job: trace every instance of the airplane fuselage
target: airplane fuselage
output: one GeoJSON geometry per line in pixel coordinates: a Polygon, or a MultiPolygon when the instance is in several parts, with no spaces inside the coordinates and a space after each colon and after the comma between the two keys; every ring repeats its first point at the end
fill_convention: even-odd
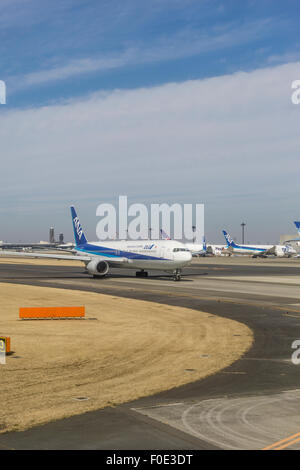
{"type": "Polygon", "coordinates": [[[265,253],[265,252],[273,247],[273,245],[258,245],[260,246],[254,245],[237,245],[232,247],[232,251],[235,253],[244,254],[246,255],[251,254],[257,255],[265,253]]]}
{"type": "Polygon", "coordinates": [[[283,245],[234,245],[236,246],[231,246],[227,249],[231,249],[232,252],[238,254],[247,255],[260,256],[264,256],[273,255],[278,257],[282,257],[291,256],[297,252],[291,247],[283,245]]]}
{"type": "Polygon", "coordinates": [[[167,271],[181,268],[191,263],[192,256],[183,243],[172,240],[149,240],[125,241],[114,241],[88,242],[82,245],[75,247],[75,251],[79,254],[86,254],[91,256],[92,258],[105,257],[108,264],[112,261],[115,266],[125,267],[135,269],[154,269],[167,271]]]}

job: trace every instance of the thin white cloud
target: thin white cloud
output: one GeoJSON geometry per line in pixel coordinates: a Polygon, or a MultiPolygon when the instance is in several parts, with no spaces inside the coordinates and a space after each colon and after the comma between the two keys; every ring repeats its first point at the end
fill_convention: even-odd
{"type": "MultiPolygon", "coordinates": [[[[109,70],[121,67],[127,64],[130,60],[130,51],[127,52],[118,56],[96,59],[86,58],[69,61],[66,65],[46,70],[31,73],[20,79],[19,80],[19,88],[40,84],[47,82],[61,80],[85,73],[93,72],[99,70],[109,70]]],[[[15,88],[18,88],[16,84],[15,88]]]]}
{"type": "Polygon", "coordinates": [[[24,27],[28,27],[48,21],[49,19],[53,21],[53,18],[64,14],[74,6],[74,0],[62,0],[58,2],[54,2],[49,0],[43,0],[42,6],[40,0],[1,0],[0,5],[0,25],[3,30],[7,30],[13,28],[24,27]]]}
{"type": "Polygon", "coordinates": [[[300,59],[300,50],[292,50],[294,51],[290,51],[280,54],[275,54],[271,55],[267,58],[267,62],[271,65],[285,64],[286,63],[299,61],[300,59]]]}
{"type": "Polygon", "coordinates": [[[135,45],[129,46],[124,52],[106,54],[100,57],[88,57],[70,60],[65,63],[58,65],[49,69],[44,69],[32,72],[22,76],[8,78],[10,93],[25,88],[46,83],[67,79],[76,76],[86,74],[93,72],[100,72],[128,66],[175,60],[194,56],[243,45],[250,43],[254,40],[265,35],[269,31],[276,26],[277,22],[268,17],[264,19],[242,25],[227,24],[222,26],[216,27],[209,31],[202,32],[193,30],[188,28],[177,32],[171,36],[159,37],[150,45],[135,45]]]}

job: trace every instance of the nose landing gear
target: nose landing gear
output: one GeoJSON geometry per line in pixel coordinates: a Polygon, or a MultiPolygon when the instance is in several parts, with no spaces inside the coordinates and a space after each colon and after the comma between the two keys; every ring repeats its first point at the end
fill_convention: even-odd
{"type": "Polygon", "coordinates": [[[181,279],[181,269],[175,269],[173,273],[173,277],[174,281],[180,281],[181,279]]]}

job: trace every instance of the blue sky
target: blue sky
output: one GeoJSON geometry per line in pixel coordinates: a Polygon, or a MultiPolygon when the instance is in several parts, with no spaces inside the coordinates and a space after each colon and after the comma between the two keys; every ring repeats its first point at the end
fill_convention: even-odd
{"type": "Polygon", "coordinates": [[[235,0],[218,1],[212,0],[58,0],[2,0],[0,8],[1,45],[1,79],[7,81],[8,107],[43,105],[61,99],[74,98],[93,91],[142,87],[227,74],[240,70],[250,70],[278,63],[283,63],[289,58],[300,59],[300,48],[298,39],[300,4],[296,0],[281,2],[270,0],[245,1],[235,0]]]}
{"type": "Polygon", "coordinates": [[[2,219],[0,239],[29,241],[47,238],[50,224],[72,238],[68,206],[75,203],[91,238],[95,238],[96,208],[100,202],[116,203],[119,195],[126,194],[130,202],[204,203],[206,208],[206,234],[208,240],[222,242],[221,230],[225,228],[239,238],[241,221],[247,222],[246,237],[252,242],[275,242],[282,233],[294,232],[292,221],[300,218],[298,205],[299,119],[300,106],[291,105],[291,82],[300,78],[299,1],[244,0],[0,0],[0,78],[7,84],[7,105],[0,105],[0,134],[2,161],[0,181],[0,212],[2,219]]]}

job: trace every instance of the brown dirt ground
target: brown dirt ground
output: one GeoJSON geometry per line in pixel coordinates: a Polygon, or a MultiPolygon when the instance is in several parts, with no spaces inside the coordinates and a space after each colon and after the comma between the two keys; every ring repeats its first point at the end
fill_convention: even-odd
{"type": "Polygon", "coordinates": [[[11,336],[11,349],[16,352],[6,358],[6,365],[0,365],[1,389],[0,420],[0,432],[25,429],[31,426],[96,409],[115,405],[185,384],[212,374],[234,362],[250,347],[253,337],[248,327],[235,321],[221,318],[204,312],[99,294],[42,287],[0,284],[1,311],[0,318],[0,334],[11,336]],[[87,320],[18,320],[18,308],[30,306],[68,306],[85,304],[87,320]],[[89,397],[88,401],[77,401],[75,397],[89,397]],[[185,369],[195,369],[192,373],[185,369]]]}

